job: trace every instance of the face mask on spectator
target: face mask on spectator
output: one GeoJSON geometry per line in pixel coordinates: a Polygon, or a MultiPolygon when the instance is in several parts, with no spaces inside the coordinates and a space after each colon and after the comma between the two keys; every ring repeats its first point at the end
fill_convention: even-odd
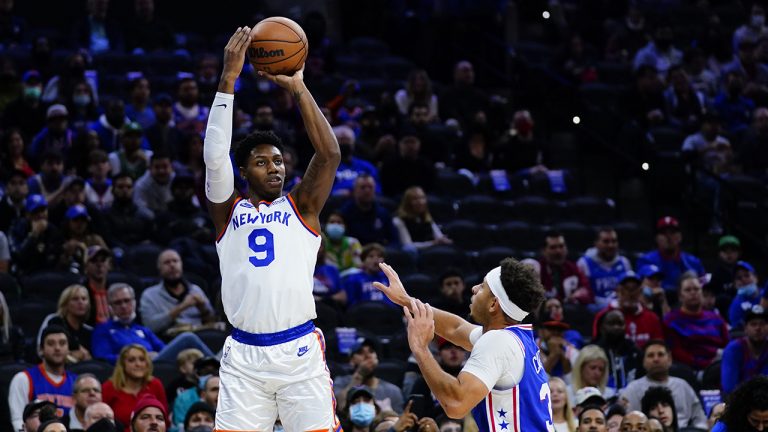
{"type": "Polygon", "coordinates": [[[737,293],[739,295],[750,297],[755,295],[758,291],[758,286],[754,283],[752,283],[738,288],[737,293]]]}
{"type": "Polygon", "coordinates": [[[326,233],[331,240],[337,240],[341,239],[344,235],[345,231],[345,226],[341,224],[335,223],[328,223],[326,226],[326,233]]]}
{"type": "Polygon", "coordinates": [[[90,104],[91,100],[90,96],[87,94],[79,94],[73,96],[73,103],[77,106],[81,107],[86,106],[90,104]]]}
{"type": "Polygon", "coordinates": [[[35,86],[31,86],[33,87],[25,87],[24,90],[24,98],[28,100],[32,100],[36,101],[40,99],[42,91],[41,87],[35,86]]]}
{"type": "Polygon", "coordinates": [[[350,407],[350,419],[354,424],[358,426],[365,427],[369,426],[372,422],[375,416],[375,407],[373,404],[365,402],[360,402],[355,404],[350,407]]]}

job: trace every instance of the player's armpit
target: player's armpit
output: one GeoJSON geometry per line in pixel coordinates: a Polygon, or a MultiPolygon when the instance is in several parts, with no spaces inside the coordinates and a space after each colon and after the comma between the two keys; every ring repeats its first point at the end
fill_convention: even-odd
{"type": "Polygon", "coordinates": [[[445,411],[447,416],[451,418],[458,419],[466,417],[473,408],[487,396],[490,390],[486,386],[479,378],[468,372],[461,372],[457,378],[458,383],[454,393],[456,397],[446,397],[445,400],[440,400],[441,404],[445,411]]]}

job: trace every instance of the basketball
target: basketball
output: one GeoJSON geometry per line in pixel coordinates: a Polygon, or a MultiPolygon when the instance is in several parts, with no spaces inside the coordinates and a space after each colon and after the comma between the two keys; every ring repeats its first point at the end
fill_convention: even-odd
{"type": "Polygon", "coordinates": [[[247,51],[248,57],[250,62],[256,70],[262,71],[272,74],[278,74],[291,75],[302,67],[307,56],[308,50],[308,44],[306,36],[303,30],[296,22],[284,17],[269,17],[256,24],[250,46],[247,51]]]}

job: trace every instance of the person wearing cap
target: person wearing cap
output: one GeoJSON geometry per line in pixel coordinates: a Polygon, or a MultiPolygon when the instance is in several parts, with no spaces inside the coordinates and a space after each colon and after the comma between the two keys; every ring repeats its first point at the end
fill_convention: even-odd
{"type": "Polygon", "coordinates": [[[706,271],[698,258],[681,250],[682,236],[678,220],[670,216],[666,216],[659,219],[656,224],[656,233],[655,238],[657,249],[647,253],[637,259],[637,267],[640,268],[646,265],[656,265],[664,275],[662,283],[663,288],[668,291],[674,291],[677,287],[677,282],[684,271],[694,271],[702,277],[706,271]]]}
{"type": "Polygon", "coordinates": [[[141,177],[147,170],[152,153],[152,151],[142,147],[143,135],[143,128],[138,122],[126,122],[122,127],[119,136],[120,146],[113,151],[109,153],[108,157],[112,176],[125,173],[135,180],[141,177]]]}
{"type": "Polygon", "coordinates": [[[91,301],[88,322],[89,325],[94,326],[105,322],[109,319],[110,313],[107,298],[107,278],[112,266],[112,253],[110,249],[97,245],[87,247],[85,256],[84,275],[80,282],[84,286],[89,289],[88,290],[91,301]]]}
{"type": "Polygon", "coordinates": [[[768,375],[768,312],[761,305],[755,305],[745,312],[744,323],[744,335],[730,342],[725,348],[721,364],[721,389],[724,394],[730,394],[739,383],[743,382],[757,375],[768,375]]]}
{"type": "Polygon", "coordinates": [[[374,395],[370,388],[360,385],[351,388],[347,394],[345,400],[344,407],[341,411],[341,421],[342,429],[346,431],[357,432],[367,432],[377,414],[381,409],[374,399],[374,395]]]}
{"type": "Polygon", "coordinates": [[[61,195],[71,180],[71,176],[65,174],[64,157],[61,150],[57,148],[52,148],[42,153],[33,153],[36,155],[42,155],[41,159],[39,163],[40,168],[38,174],[28,178],[29,194],[42,194],[52,207],[62,199],[61,195]]]}
{"type": "Polygon", "coordinates": [[[737,262],[734,277],[734,286],[736,290],[736,295],[731,302],[728,315],[729,323],[733,329],[741,329],[744,324],[744,314],[753,306],[761,303],[761,294],[758,285],[757,274],[754,267],[748,262],[742,260],[737,262]]]}
{"type": "Polygon", "coordinates": [[[202,432],[204,431],[211,432],[214,426],[215,412],[215,408],[203,401],[200,401],[193,404],[188,410],[183,422],[185,432],[193,432],[191,431],[202,432]]]}
{"type": "Polygon", "coordinates": [[[641,353],[636,344],[626,337],[626,328],[624,314],[619,309],[612,309],[601,315],[596,323],[598,330],[597,337],[593,343],[603,349],[609,359],[608,366],[608,378],[606,386],[618,393],[630,382],[636,378],[641,364],[641,353]]]}
{"type": "Polygon", "coordinates": [[[23,218],[25,211],[25,200],[29,193],[27,179],[27,175],[22,171],[16,169],[11,171],[6,179],[4,196],[0,200],[0,230],[8,234],[12,225],[18,220],[23,218]]]}
{"type": "Polygon", "coordinates": [[[142,128],[146,129],[155,123],[156,119],[155,114],[150,105],[150,99],[151,93],[149,80],[143,74],[139,73],[134,76],[129,76],[129,86],[128,90],[129,96],[129,102],[125,107],[126,116],[133,122],[138,123],[142,128]]]}
{"type": "Polygon", "coordinates": [[[72,206],[80,205],[85,206],[90,218],[94,218],[98,220],[99,216],[98,210],[86,202],[85,189],[86,184],[84,178],[77,176],[72,176],[67,178],[58,199],[50,204],[51,205],[49,214],[51,222],[64,229],[67,219],[66,214],[72,206]]]}
{"type": "Polygon", "coordinates": [[[615,298],[615,290],[618,283],[618,278],[625,272],[632,269],[629,259],[619,254],[619,246],[618,235],[613,227],[607,226],[599,228],[593,247],[588,249],[585,253],[577,262],[578,269],[589,279],[590,286],[595,296],[595,303],[591,306],[598,310],[606,306],[611,299],[615,298]]]}
{"type": "Polygon", "coordinates": [[[25,201],[25,218],[16,220],[11,228],[9,238],[11,251],[16,269],[19,274],[26,274],[45,269],[57,269],[62,248],[63,237],[61,233],[54,225],[49,223],[48,216],[48,204],[45,198],[39,194],[29,194],[25,201]]]}
{"type": "Polygon", "coordinates": [[[729,340],[728,325],[717,313],[703,309],[703,299],[702,284],[697,275],[689,272],[682,276],[678,293],[680,307],[674,309],[665,316],[663,321],[666,340],[670,346],[673,359],[677,362],[685,364],[696,370],[702,370],[721,357],[723,351],[729,340]]]}
{"type": "Polygon", "coordinates": [[[626,337],[636,344],[641,350],[650,339],[663,339],[663,327],[660,319],[656,314],[645,307],[641,300],[643,293],[640,277],[630,270],[619,279],[619,284],[616,291],[617,299],[611,302],[607,307],[596,314],[593,323],[592,337],[596,340],[599,328],[598,323],[608,311],[616,309],[621,311],[624,317],[626,337]]]}
{"type": "Polygon", "coordinates": [[[39,158],[48,152],[54,150],[66,154],[71,150],[75,139],[75,134],[69,126],[68,119],[69,112],[65,106],[61,104],[55,104],[48,107],[46,114],[46,126],[35,135],[31,142],[27,152],[33,167],[41,167],[45,160],[39,158]]]}
{"type": "Polygon", "coordinates": [[[116,362],[123,347],[133,344],[143,346],[154,361],[174,362],[180,352],[189,348],[196,348],[206,355],[213,356],[212,352],[198,336],[190,332],[181,333],[167,344],[158,338],[154,332],[137,322],[135,293],[133,287],[125,283],[115,283],[110,285],[107,291],[106,298],[112,318],[94,328],[92,341],[93,351],[93,356],[111,363],[116,362]]]}
{"type": "Polygon", "coordinates": [[[162,93],[154,97],[152,105],[153,111],[156,121],[151,125],[145,128],[145,136],[153,149],[165,149],[171,153],[175,158],[179,153],[181,143],[183,134],[175,127],[175,123],[173,117],[173,99],[168,93],[162,93]]]}
{"type": "Polygon", "coordinates": [[[565,333],[570,329],[570,325],[564,321],[556,319],[551,313],[544,311],[541,316],[537,328],[538,337],[536,341],[539,348],[541,357],[545,371],[551,376],[555,376],[562,377],[571,373],[573,361],[574,363],[579,353],[578,348],[564,337],[565,333]]]}
{"type": "Polygon", "coordinates": [[[723,316],[727,312],[727,308],[735,290],[734,285],[734,275],[736,268],[736,264],[740,259],[742,250],[740,240],[736,237],[732,235],[724,235],[718,241],[718,259],[712,272],[712,276],[710,281],[707,285],[711,286],[720,303],[727,300],[723,307],[718,309],[723,309],[723,316]]]}
{"type": "Polygon", "coordinates": [[[548,378],[541,361],[539,350],[535,343],[532,325],[521,323],[531,311],[537,311],[544,299],[544,289],[531,268],[511,258],[506,258],[486,275],[482,283],[474,286],[470,310],[471,318],[481,325],[474,325],[459,317],[434,308],[408,295],[394,269],[386,264],[380,264],[389,281],[389,287],[377,282],[374,286],[403,308],[408,324],[408,339],[411,350],[427,383],[449,417],[462,418],[471,412],[481,432],[492,431],[491,424],[497,424],[503,429],[508,428],[529,431],[547,431],[553,429],[550,404],[548,378]],[[428,347],[435,333],[470,352],[470,357],[456,378],[441,370],[428,347]],[[486,406],[493,406],[493,411],[487,410],[486,406]],[[513,397],[517,402],[513,408],[513,397]]]}
{"type": "Polygon", "coordinates": [[[166,432],[169,421],[168,413],[164,403],[151,394],[146,394],[137,400],[130,414],[130,429],[126,428],[126,432],[166,432]]]}
{"type": "Polygon", "coordinates": [[[113,98],[105,102],[104,107],[104,113],[95,121],[90,124],[88,128],[96,132],[99,137],[100,145],[103,150],[110,152],[117,150],[119,147],[119,135],[124,125],[130,121],[125,114],[125,106],[123,100],[119,98],[113,98]]]}
{"type": "Polygon", "coordinates": [[[631,382],[620,394],[620,398],[627,406],[628,411],[641,409],[641,401],[643,396],[650,387],[659,386],[668,388],[672,393],[677,411],[678,422],[681,428],[686,427],[706,428],[707,419],[698,395],[688,382],[678,377],[670,376],[670,371],[672,364],[672,356],[664,340],[652,340],[644,347],[643,356],[643,365],[646,375],[631,382]]]}
{"type": "Polygon", "coordinates": [[[68,413],[74,405],[72,396],[76,374],[65,370],[66,359],[69,354],[69,348],[68,334],[63,327],[53,325],[45,329],[41,337],[38,354],[42,359],[41,363],[17,373],[11,380],[8,390],[8,402],[11,421],[15,430],[20,430],[23,420],[24,407],[31,401],[38,399],[50,400],[55,402],[57,406],[56,416],[62,416],[68,413]]]}
{"type": "Polygon", "coordinates": [[[576,417],[579,417],[585,408],[591,406],[597,406],[603,409],[606,407],[607,403],[605,398],[602,393],[597,387],[591,386],[588,386],[577,389],[575,393],[571,393],[574,402],[574,406],[573,410],[576,417]]]}
{"type": "Polygon", "coordinates": [[[149,168],[140,178],[136,179],[134,187],[134,201],[136,205],[152,212],[153,218],[158,214],[167,209],[167,205],[172,199],[171,186],[171,182],[175,174],[173,168],[170,154],[159,150],[153,153],[149,159],[149,168]]]}
{"type": "Polygon", "coordinates": [[[122,248],[141,243],[149,239],[155,230],[153,218],[154,214],[148,209],[137,206],[133,199],[134,193],[134,180],[127,174],[118,174],[112,178],[112,193],[114,197],[112,205],[102,213],[105,227],[104,232],[109,244],[122,248]]]}
{"type": "Polygon", "coordinates": [[[24,406],[22,417],[23,421],[21,429],[16,429],[22,432],[36,432],[41,423],[40,418],[48,418],[56,415],[58,408],[53,402],[47,400],[35,399],[24,406]]]}
{"type": "Polygon", "coordinates": [[[589,285],[589,281],[574,262],[567,260],[568,251],[565,238],[562,233],[555,231],[546,232],[542,251],[542,255],[539,259],[541,283],[544,287],[547,298],[556,297],[564,303],[578,303],[587,305],[592,303],[594,295],[589,285]]]}
{"type": "Polygon", "coordinates": [[[22,83],[21,92],[18,98],[14,99],[5,106],[3,115],[2,124],[3,128],[7,128],[14,127],[19,128],[26,140],[38,133],[45,125],[46,111],[46,107],[41,101],[42,87],[41,74],[36,70],[28,70],[22,76],[22,83]]]}
{"type": "Polygon", "coordinates": [[[377,352],[377,343],[371,338],[361,338],[353,348],[349,360],[349,364],[354,372],[350,375],[337,376],[334,380],[334,392],[339,408],[344,408],[344,401],[348,400],[348,392],[353,388],[363,385],[373,392],[377,404],[383,409],[391,409],[399,413],[403,410],[403,399],[402,390],[396,385],[378,377],[375,373],[379,363],[377,352]]]}

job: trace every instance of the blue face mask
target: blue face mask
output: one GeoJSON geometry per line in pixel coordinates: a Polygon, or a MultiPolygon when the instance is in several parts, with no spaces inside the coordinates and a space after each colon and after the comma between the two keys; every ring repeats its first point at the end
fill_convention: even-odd
{"type": "Polygon", "coordinates": [[[648,286],[643,286],[643,295],[650,298],[653,295],[652,288],[648,286]]]}
{"type": "Polygon", "coordinates": [[[328,223],[325,230],[328,237],[332,240],[340,240],[344,236],[345,230],[345,226],[341,224],[335,223],[328,223]]]}
{"type": "Polygon", "coordinates": [[[360,402],[351,406],[350,407],[350,420],[357,426],[361,427],[365,427],[369,426],[372,422],[375,416],[375,407],[372,403],[360,402]]]}
{"type": "Polygon", "coordinates": [[[737,294],[742,296],[751,297],[758,293],[758,288],[756,284],[752,283],[741,287],[737,289],[737,294]]]}

